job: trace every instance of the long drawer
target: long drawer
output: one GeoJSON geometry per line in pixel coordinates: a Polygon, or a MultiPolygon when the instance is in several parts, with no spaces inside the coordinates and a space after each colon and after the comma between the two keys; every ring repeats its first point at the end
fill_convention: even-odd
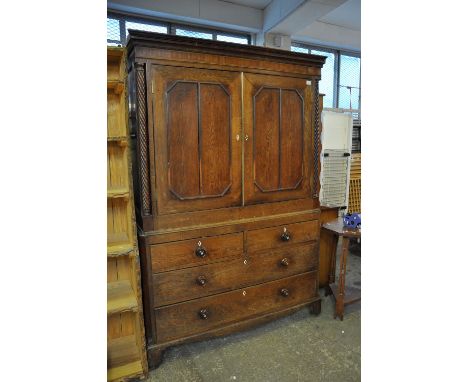
{"type": "Polygon", "coordinates": [[[271,248],[286,247],[292,244],[310,241],[313,240],[317,240],[319,233],[319,221],[317,220],[303,222],[279,226],[249,231],[247,233],[247,251],[250,252],[271,248]]]}
{"type": "Polygon", "coordinates": [[[237,233],[208,237],[179,241],[169,243],[153,245],[150,247],[152,268],[153,273],[206,264],[219,259],[230,257],[241,257],[243,252],[243,232],[237,233]]]}
{"type": "Polygon", "coordinates": [[[245,286],[257,284],[317,269],[318,263],[318,247],[316,242],[312,243],[293,246],[253,254],[247,258],[238,258],[230,260],[206,265],[157,274],[153,275],[154,299],[156,307],[206,296],[239,288],[245,286]]]}
{"type": "Polygon", "coordinates": [[[233,291],[161,308],[155,309],[157,342],[161,343],[218,328],[231,323],[259,315],[283,309],[313,300],[317,295],[317,272],[313,271],[247,288],[233,291]]]}

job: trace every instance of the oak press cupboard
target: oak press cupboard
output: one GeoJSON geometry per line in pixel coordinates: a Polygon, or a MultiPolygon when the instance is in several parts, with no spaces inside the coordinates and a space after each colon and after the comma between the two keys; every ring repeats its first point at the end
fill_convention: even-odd
{"type": "Polygon", "coordinates": [[[130,113],[133,138],[135,196],[142,272],[143,298],[148,357],[151,368],[157,366],[165,348],[184,342],[228,334],[291,313],[307,305],[316,315],[321,311],[318,290],[318,248],[320,210],[319,205],[320,102],[318,84],[324,57],[271,49],[139,31],[130,31],[127,45],[130,113]]]}

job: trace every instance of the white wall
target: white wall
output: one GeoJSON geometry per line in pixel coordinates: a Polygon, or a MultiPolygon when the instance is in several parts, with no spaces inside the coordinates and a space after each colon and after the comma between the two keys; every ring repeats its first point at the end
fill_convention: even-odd
{"type": "Polygon", "coordinates": [[[241,31],[256,34],[257,45],[286,49],[290,49],[291,40],[334,47],[333,48],[360,51],[360,4],[360,0],[274,0],[263,10],[219,0],[110,0],[107,4],[110,9],[188,23],[241,31]],[[273,40],[277,34],[284,36],[281,45],[277,47],[273,40]],[[342,22],[348,26],[335,25],[329,22],[342,22]],[[349,26],[359,27],[350,30],[349,26]]]}

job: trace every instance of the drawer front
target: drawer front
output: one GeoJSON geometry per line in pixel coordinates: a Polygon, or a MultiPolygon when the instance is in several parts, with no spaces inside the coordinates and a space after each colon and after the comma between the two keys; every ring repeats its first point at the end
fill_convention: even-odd
{"type": "Polygon", "coordinates": [[[235,233],[224,235],[207,237],[154,245],[151,246],[151,254],[152,270],[154,273],[206,264],[218,259],[230,257],[241,257],[243,252],[243,233],[235,233]]]}
{"type": "Polygon", "coordinates": [[[318,259],[317,242],[305,245],[295,246],[258,253],[248,258],[241,258],[195,267],[153,275],[154,298],[156,307],[189,300],[235,289],[242,287],[273,280],[317,269],[318,259]]]}
{"type": "Polygon", "coordinates": [[[317,272],[314,271],[250,287],[203,298],[197,300],[155,309],[156,322],[157,342],[161,343],[214,329],[251,317],[283,309],[313,300],[317,295],[317,272]]]}
{"type": "Polygon", "coordinates": [[[247,250],[250,252],[272,248],[285,247],[295,243],[299,243],[313,240],[317,240],[319,233],[319,221],[317,220],[303,222],[285,225],[249,231],[247,233],[247,250]]]}

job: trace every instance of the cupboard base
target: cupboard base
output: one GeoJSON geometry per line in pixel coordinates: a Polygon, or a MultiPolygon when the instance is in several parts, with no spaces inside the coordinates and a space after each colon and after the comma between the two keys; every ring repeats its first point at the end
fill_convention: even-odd
{"type": "Polygon", "coordinates": [[[309,309],[311,314],[313,314],[317,316],[321,313],[321,300],[317,300],[310,305],[309,309]]]}
{"type": "Polygon", "coordinates": [[[151,346],[149,346],[147,350],[148,364],[148,365],[150,369],[156,369],[162,362],[165,348],[158,348],[151,346]]]}
{"type": "Polygon", "coordinates": [[[306,307],[307,307],[311,313],[318,315],[321,310],[321,298],[319,297],[311,301],[279,311],[273,312],[249,319],[248,319],[210,331],[182,338],[164,343],[148,346],[147,352],[148,354],[148,363],[150,369],[156,369],[161,363],[163,358],[163,354],[166,349],[170,347],[180,345],[186,343],[196,342],[208,339],[225,336],[242,331],[251,329],[261,325],[292,314],[306,307]]]}

